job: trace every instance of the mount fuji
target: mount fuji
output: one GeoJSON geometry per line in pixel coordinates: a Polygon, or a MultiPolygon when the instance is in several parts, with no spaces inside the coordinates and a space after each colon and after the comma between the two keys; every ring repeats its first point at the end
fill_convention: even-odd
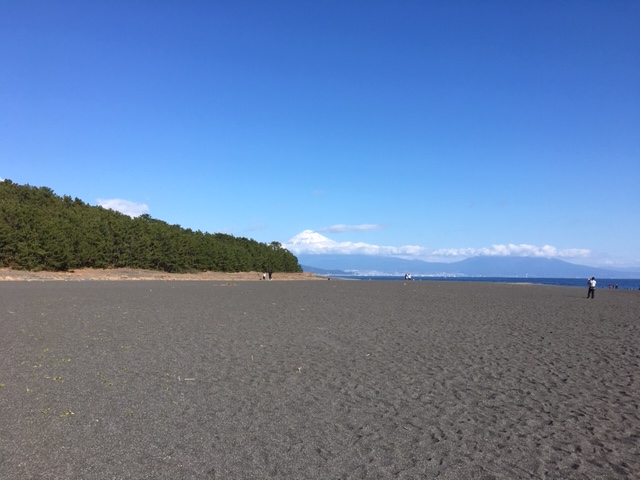
{"type": "Polygon", "coordinates": [[[286,243],[283,246],[293,253],[302,252],[302,251],[314,254],[321,254],[335,249],[341,244],[312,230],[305,230],[292,238],[286,243]]]}

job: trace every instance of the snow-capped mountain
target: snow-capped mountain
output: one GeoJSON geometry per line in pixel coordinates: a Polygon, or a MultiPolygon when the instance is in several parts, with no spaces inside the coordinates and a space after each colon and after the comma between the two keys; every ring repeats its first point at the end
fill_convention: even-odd
{"type": "Polygon", "coordinates": [[[291,252],[295,254],[303,252],[310,253],[323,253],[339,244],[338,243],[312,230],[305,230],[296,235],[283,245],[286,248],[291,252]]]}

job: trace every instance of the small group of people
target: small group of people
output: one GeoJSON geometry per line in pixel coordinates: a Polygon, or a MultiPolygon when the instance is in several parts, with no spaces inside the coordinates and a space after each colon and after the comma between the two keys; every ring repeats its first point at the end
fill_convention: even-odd
{"type": "Polygon", "coordinates": [[[406,273],[405,276],[405,280],[412,280],[411,275],[410,273],[406,273]]]}
{"type": "Polygon", "coordinates": [[[262,274],[262,280],[266,280],[268,274],[268,279],[269,281],[272,280],[272,270],[270,270],[267,272],[262,274]]]}

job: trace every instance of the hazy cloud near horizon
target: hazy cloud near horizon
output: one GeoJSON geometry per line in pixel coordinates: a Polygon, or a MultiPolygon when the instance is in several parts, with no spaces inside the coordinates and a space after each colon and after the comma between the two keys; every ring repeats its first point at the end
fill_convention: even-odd
{"type": "Polygon", "coordinates": [[[591,255],[591,251],[587,249],[561,249],[548,245],[540,247],[534,245],[522,244],[518,245],[514,244],[509,244],[505,245],[499,244],[495,244],[490,247],[476,248],[448,249],[438,249],[431,252],[432,255],[437,256],[467,257],[476,256],[522,256],[544,258],[585,258],[591,255]]]}
{"type": "Polygon", "coordinates": [[[398,246],[400,247],[375,245],[362,242],[347,242],[334,242],[330,244],[320,244],[298,245],[284,244],[285,248],[295,254],[305,253],[318,254],[335,254],[356,255],[361,254],[375,256],[394,256],[419,257],[422,253],[426,253],[422,247],[416,246],[398,246]]]}
{"type": "MultiPolygon", "coordinates": [[[[295,254],[334,254],[353,255],[362,254],[366,255],[393,256],[431,261],[453,261],[476,256],[516,256],[541,258],[584,259],[592,256],[592,252],[588,249],[558,249],[550,245],[538,246],[526,244],[495,244],[488,247],[474,248],[431,249],[417,245],[391,246],[384,246],[359,242],[352,242],[348,241],[338,242],[311,230],[305,230],[288,241],[283,246],[295,254]]],[[[347,226],[336,225],[323,230],[327,231],[336,227],[336,232],[351,231],[340,229],[347,226]]]]}
{"type": "Polygon", "coordinates": [[[114,210],[134,218],[149,212],[149,207],[145,204],[141,204],[122,199],[98,199],[97,203],[104,208],[114,210]]]}
{"type": "Polygon", "coordinates": [[[387,256],[398,256],[417,257],[424,253],[426,253],[422,247],[409,245],[401,246],[400,247],[375,245],[362,242],[352,242],[348,241],[340,242],[335,241],[315,231],[309,230],[305,230],[292,238],[287,242],[282,245],[294,254],[306,253],[315,254],[355,254],[387,256]]]}

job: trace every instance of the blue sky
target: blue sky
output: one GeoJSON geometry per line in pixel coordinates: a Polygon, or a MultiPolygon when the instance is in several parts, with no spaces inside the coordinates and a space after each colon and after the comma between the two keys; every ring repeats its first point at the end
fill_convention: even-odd
{"type": "Polygon", "coordinates": [[[51,187],[55,192],[134,214],[144,213],[186,228],[285,243],[307,229],[330,239],[296,245],[297,251],[333,251],[412,255],[422,259],[452,261],[479,254],[547,256],[582,264],[640,266],[640,2],[421,1],[127,1],[27,1],[0,3],[0,177],[17,183],[51,187]]]}

